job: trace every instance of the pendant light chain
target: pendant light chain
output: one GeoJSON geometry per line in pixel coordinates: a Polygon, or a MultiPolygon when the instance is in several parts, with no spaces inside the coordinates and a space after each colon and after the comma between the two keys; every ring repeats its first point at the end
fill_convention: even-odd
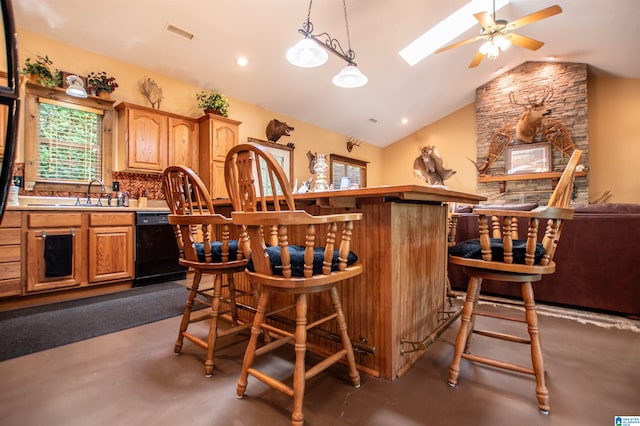
{"type": "Polygon", "coordinates": [[[351,60],[353,60],[355,55],[351,48],[350,39],[350,33],[348,23],[347,15],[346,0],[343,0],[343,5],[345,21],[347,36],[348,49],[347,56],[351,60]]]}

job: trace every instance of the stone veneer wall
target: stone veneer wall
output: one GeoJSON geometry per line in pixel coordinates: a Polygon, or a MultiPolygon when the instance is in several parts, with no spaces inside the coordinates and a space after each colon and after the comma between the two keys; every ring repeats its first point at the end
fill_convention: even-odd
{"type": "MultiPolygon", "coordinates": [[[[513,92],[519,98],[519,102],[526,102],[528,92],[532,98],[540,97],[545,87],[552,87],[554,96],[545,104],[552,112],[547,119],[559,121],[570,132],[575,148],[584,150],[580,163],[589,169],[588,146],[587,89],[587,65],[579,63],[560,63],[526,62],[476,89],[477,151],[477,163],[482,164],[487,157],[492,134],[504,125],[512,124],[514,139],[509,145],[522,143],[515,141],[515,126],[522,111],[522,106],[510,104],[508,92],[513,92]]],[[[478,183],[478,193],[488,197],[490,204],[528,203],[534,202],[542,205],[546,205],[553,189],[553,183],[549,178],[540,180],[506,181],[505,192],[500,194],[499,182],[478,183]]],[[[576,178],[573,203],[588,203],[588,176],[576,178]]],[[[559,151],[552,147],[552,171],[562,171],[569,159],[559,151]]],[[[505,151],[485,173],[490,176],[505,174],[505,151]]],[[[539,131],[532,143],[545,142],[543,134],[539,131]]]]}

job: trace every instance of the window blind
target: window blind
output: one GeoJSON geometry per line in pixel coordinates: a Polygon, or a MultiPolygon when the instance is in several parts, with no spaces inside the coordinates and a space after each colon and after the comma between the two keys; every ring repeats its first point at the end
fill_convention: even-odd
{"type": "Polygon", "coordinates": [[[37,174],[37,180],[42,181],[73,182],[80,182],[84,183],[96,177],[101,177],[102,139],[102,110],[66,104],[63,106],[53,100],[39,98],[39,116],[38,149],[40,161],[37,174]]]}

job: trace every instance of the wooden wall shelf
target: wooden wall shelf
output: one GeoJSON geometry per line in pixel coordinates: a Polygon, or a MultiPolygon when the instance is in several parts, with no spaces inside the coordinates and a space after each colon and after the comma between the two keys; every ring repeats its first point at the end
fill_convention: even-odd
{"type": "MultiPolygon", "coordinates": [[[[561,176],[562,172],[541,172],[539,173],[529,173],[505,175],[479,176],[478,179],[478,183],[499,182],[500,193],[504,193],[506,189],[506,181],[538,180],[543,179],[552,179],[552,186],[554,189],[558,181],[561,176]]],[[[579,171],[575,173],[576,177],[588,175],[586,171],[579,171]]]]}
{"type": "MultiPolygon", "coordinates": [[[[542,172],[540,173],[533,173],[519,174],[503,175],[481,176],[478,177],[478,183],[498,182],[515,181],[528,180],[551,179],[559,179],[562,173],[563,172],[542,172]]],[[[580,171],[576,172],[576,176],[586,176],[586,171],[580,171]]]]}

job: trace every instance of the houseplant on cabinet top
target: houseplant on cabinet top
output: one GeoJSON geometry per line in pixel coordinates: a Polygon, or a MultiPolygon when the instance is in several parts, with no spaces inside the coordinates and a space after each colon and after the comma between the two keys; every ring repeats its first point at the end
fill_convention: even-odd
{"type": "Polygon", "coordinates": [[[108,77],[104,71],[97,73],[91,72],[87,78],[87,84],[88,88],[92,95],[108,98],[113,91],[119,86],[116,81],[114,77],[108,77]]]}
{"type": "Polygon", "coordinates": [[[60,74],[57,69],[53,71],[51,69],[52,62],[46,54],[44,57],[37,55],[35,61],[31,63],[31,58],[27,58],[25,61],[24,67],[21,71],[21,74],[28,76],[32,81],[46,87],[55,87],[59,85],[60,81],[60,74]]]}
{"type": "Polygon", "coordinates": [[[203,90],[195,96],[198,101],[198,107],[203,109],[207,113],[212,113],[220,115],[224,117],[228,117],[228,111],[229,103],[228,98],[224,95],[214,90],[203,90]]]}

